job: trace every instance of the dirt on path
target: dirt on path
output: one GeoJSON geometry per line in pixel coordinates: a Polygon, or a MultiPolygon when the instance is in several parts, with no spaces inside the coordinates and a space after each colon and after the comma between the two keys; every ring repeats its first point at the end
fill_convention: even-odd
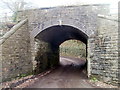
{"type": "Polygon", "coordinates": [[[61,65],[49,74],[43,77],[38,80],[33,84],[27,87],[28,88],[97,88],[93,86],[92,87],[92,83],[91,85],[87,80],[87,77],[85,73],[83,73],[83,68],[82,70],[81,65],[85,64],[84,61],[80,60],[74,60],[69,58],[61,57],[60,60],[61,61],[61,65]]]}
{"type": "Polygon", "coordinates": [[[118,88],[117,86],[109,85],[99,81],[95,82],[92,81],[87,78],[86,70],[85,66],[86,64],[85,60],[77,58],[65,57],[60,57],[60,67],[59,65],[56,69],[55,67],[51,69],[45,71],[37,75],[32,75],[18,79],[17,79],[10,81],[2,83],[2,88],[3,88],[2,90],[6,89],[7,88],[12,88],[11,90],[15,90],[13,88],[22,88],[26,90],[27,89],[33,90],[39,88],[37,89],[44,88],[61,88],[59,89],[66,88],[91,88],[91,90],[96,90],[96,88],[100,88],[104,90],[109,90],[111,88],[115,89],[113,90],[119,90],[116,88],[118,88]],[[107,88],[108,88],[108,89],[104,89],[107,88]]]}

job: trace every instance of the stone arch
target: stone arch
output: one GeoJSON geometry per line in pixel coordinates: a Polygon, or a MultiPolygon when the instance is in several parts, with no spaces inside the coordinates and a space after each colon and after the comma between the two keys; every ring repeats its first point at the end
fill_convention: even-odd
{"type": "Polygon", "coordinates": [[[49,42],[50,43],[59,45],[66,40],[72,39],[76,39],[81,41],[86,44],[87,44],[88,35],[79,29],[75,27],[68,25],[54,25],[56,26],[52,26],[45,29],[35,36],[35,38],[42,40],[46,42],[49,42]],[[47,38],[46,36],[47,34],[47,38]],[[60,38],[61,37],[63,38],[60,38]]]}
{"type": "Polygon", "coordinates": [[[88,36],[83,32],[77,28],[71,26],[65,25],[57,25],[47,28],[39,33],[35,36],[35,39],[37,43],[37,49],[35,58],[35,62],[36,60],[37,62],[35,70],[35,73],[40,73],[40,72],[45,70],[46,69],[51,68],[59,64],[59,45],[65,41],[67,40],[74,39],[79,40],[86,44],[87,47],[87,44],[88,36]]]}

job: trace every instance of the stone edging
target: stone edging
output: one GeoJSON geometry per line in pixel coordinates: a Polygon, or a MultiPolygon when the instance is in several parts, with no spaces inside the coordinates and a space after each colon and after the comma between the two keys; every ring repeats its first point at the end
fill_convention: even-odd
{"type": "Polygon", "coordinates": [[[25,19],[21,21],[10,29],[10,31],[9,31],[4,35],[0,38],[0,45],[1,45],[12,35],[23,25],[29,20],[27,19],[25,19]]]}
{"type": "Polygon", "coordinates": [[[47,75],[48,74],[52,72],[50,71],[52,71],[56,68],[53,68],[49,70],[44,72],[37,75],[32,75],[25,77],[22,78],[17,80],[3,83],[2,86],[3,89],[8,88],[24,88],[32,84],[38,80],[40,78],[47,75]],[[29,84],[29,82],[30,82],[30,83],[29,84]]]}

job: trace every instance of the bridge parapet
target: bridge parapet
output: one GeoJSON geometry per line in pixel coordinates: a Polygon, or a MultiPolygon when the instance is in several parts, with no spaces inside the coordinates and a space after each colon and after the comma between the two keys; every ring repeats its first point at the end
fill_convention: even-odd
{"type": "Polygon", "coordinates": [[[95,4],[91,5],[87,5],[75,6],[65,6],[49,8],[45,8],[29,10],[24,11],[20,12],[18,19],[20,16],[20,20],[22,18],[26,18],[26,16],[29,20],[29,30],[32,31],[33,31],[34,36],[38,34],[37,33],[42,32],[40,31],[44,30],[49,27],[56,25],[70,25],[75,27],[81,30],[86,33],[87,33],[88,37],[89,36],[96,31],[97,25],[97,20],[98,22],[97,17],[98,19],[97,15],[99,14],[103,14],[104,15],[109,14],[109,5],[95,4]],[[38,30],[35,30],[35,28],[37,29],[38,27],[38,30]],[[36,34],[35,35],[35,31],[37,31],[36,34]]]}

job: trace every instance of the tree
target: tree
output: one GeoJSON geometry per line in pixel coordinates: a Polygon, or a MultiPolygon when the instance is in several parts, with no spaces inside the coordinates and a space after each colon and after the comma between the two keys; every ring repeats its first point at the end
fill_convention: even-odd
{"type": "Polygon", "coordinates": [[[27,3],[23,0],[13,0],[15,1],[11,0],[1,0],[4,5],[9,9],[11,9],[9,10],[13,12],[13,22],[16,22],[17,20],[18,11],[23,10],[24,10],[30,6],[31,5],[27,5],[29,4],[27,3]]]}

